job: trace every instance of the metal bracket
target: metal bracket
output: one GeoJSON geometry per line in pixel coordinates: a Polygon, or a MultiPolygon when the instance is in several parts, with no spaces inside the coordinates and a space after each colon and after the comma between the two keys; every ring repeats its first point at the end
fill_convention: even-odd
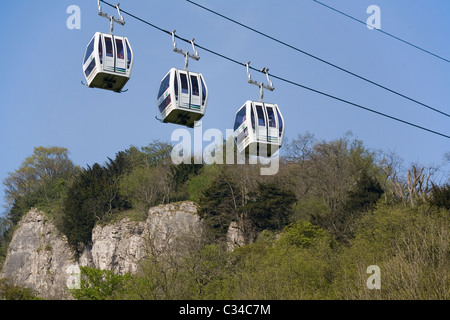
{"type": "Polygon", "coordinates": [[[264,89],[266,89],[270,91],[274,91],[275,89],[272,82],[269,77],[269,69],[265,67],[264,68],[260,70],[260,72],[265,73],[269,84],[267,85],[261,82],[258,82],[251,79],[250,69],[249,64],[250,66],[250,61],[246,63],[247,73],[248,79],[248,83],[258,86],[260,89],[260,100],[258,101],[262,102],[263,101],[264,93],[264,89]]]}
{"type": "Polygon", "coordinates": [[[193,39],[189,42],[191,42],[194,53],[195,54],[190,54],[189,52],[181,50],[182,49],[177,48],[176,42],[175,39],[175,34],[176,30],[174,30],[172,31],[172,35],[173,51],[180,54],[181,54],[185,56],[185,65],[184,70],[187,70],[189,62],[189,58],[191,58],[197,61],[200,60],[200,57],[196,49],[195,50],[195,45],[194,43],[195,39],[193,39]]]}
{"type": "Polygon", "coordinates": [[[114,22],[115,22],[123,26],[125,23],[124,19],[120,11],[120,3],[119,3],[114,7],[116,8],[120,19],[117,19],[113,17],[115,16],[110,16],[102,11],[100,3],[100,0],[98,0],[98,15],[99,15],[109,20],[110,20],[110,34],[114,33],[113,32],[114,26],[114,22]]]}

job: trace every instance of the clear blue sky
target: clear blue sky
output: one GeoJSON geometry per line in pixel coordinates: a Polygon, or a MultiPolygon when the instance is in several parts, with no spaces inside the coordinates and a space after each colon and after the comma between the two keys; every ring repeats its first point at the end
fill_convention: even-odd
{"type": "MultiPolygon", "coordinates": [[[[183,67],[183,57],[172,52],[172,44],[169,36],[125,15],[126,26],[115,26],[115,34],[128,36],[135,54],[135,62],[132,76],[126,87],[129,91],[123,94],[83,87],[79,82],[84,79],[81,65],[86,45],[96,31],[109,32],[108,20],[97,16],[96,0],[49,0],[44,2],[30,1],[11,1],[4,3],[0,22],[2,74],[0,78],[0,151],[0,181],[17,168],[36,146],[60,146],[68,148],[72,161],[81,166],[103,162],[131,145],[141,147],[156,139],[168,141],[177,126],[162,124],[157,121],[156,95],[161,79],[171,67],[183,67]],[[66,27],[67,7],[73,4],[81,7],[81,30],[70,30],[66,27]]],[[[197,1],[206,6],[336,64],[450,114],[450,64],[437,59],[335,13],[309,0],[287,1],[251,0],[197,1]]],[[[197,43],[242,62],[251,61],[254,68],[269,67],[271,73],[446,134],[450,134],[450,119],[359,80],[204,11],[183,0],[121,0],[121,8],[168,30],[177,29],[177,34],[185,38],[195,38],[197,43]]],[[[311,132],[319,139],[331,140],[342,137],[349,130],[369,148],[396,151],[406,164],[417,162],[426,165],[443,164],[443,155],[450,150],[450,140],[413,128],[287,84],[273,80],[276,90],[265,94],[265,101],[278,103],[286,120],[286,138],[293,139],[298,133],[311,132]]],[[[368,19],[367,6],[375,4],[381,8],[382,29],[450,59],[450,2],[446,0],[339,0],[321,0],[362,20],[368,19]]],[[[201,61],[190,61],[190,70],[202,72],[209,88],[210,98],[203,124],[203,129],[216,128],[223,132],[232,127],[236,110],[248,99],[258,99],[258,88],[248,85],[245,68],[199,50],[201,61]]],[[[103,4],[104,11],[116,15],[113,9],[103,4]]],[[[255,80],[264,81],[263,75],[253,74],[255,80]]],[[[178,41],[179,48],[190,49],[185,43],[178,41]]]]}

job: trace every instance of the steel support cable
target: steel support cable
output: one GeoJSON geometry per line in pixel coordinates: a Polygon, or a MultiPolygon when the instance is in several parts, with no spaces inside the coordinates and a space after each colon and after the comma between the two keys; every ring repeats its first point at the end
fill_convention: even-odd
{"type": "MultiPolygon", "coordinates": [[[[377,31],[395,39],[408,45],[426,53],[444,61],[450,63],[450,60],[447,59],[430,51],[423,48],[408,41],[404,40],[399,37],[396,36],[381,29],[374,28],[376,29],[377,31]]],[[[362,24],[367,25],[367,23],[354,17],[328,5],[316,0],[311,0],[323,6],[344,16],[362,24]]]]}
{"type": "MultiPolygon", "coordinates": [[[[273,74],[269,74],[269,76],[284,82],[304,89],[336,100],[353,106],[390,119],[416,128],[443,137],[450,139],[450,136],[418,125],[389,115],[360,105],[338,97],[303,85],[298,83],[273,74]]],[[[210,49],[207,48],[196,43],[195,46],[204,50],[223,59],[227,60],[236,64],[247,67],[247,64],[234,59],[210,49]]],[[[126,11],[121,8],[121,12],[160,31],[172,36],[172,32],[159,27],[126,11]]],[[[191,43],[191,40],[186,39],[179,36],[175,35],[176,38],[187,43],[191,43]]],[[[248,66],[252,70],[261,73],[265,73],[258,69],[254,67],[248,66]]],[[[99,0],[102,2],[114,8],[115,6],[103,0],[99,0]]]]}
{"type": "Polygon", "coordinates": [[[186,1],[220,17],[225,19],[249,30],[287,47],[310,57],[337,69],[353,76],[361,80],[365,81],[382,89],[392,93],[401,97],[445,116],[450,117],[450,114],[435,108],[427,104],[421,102],[397,91],[389,88],[383,85],[355,73],[337,65],[319,57],[294,46],[253,28],[210,9],[195,2],[190,0],[186,0],[186,1]]]}

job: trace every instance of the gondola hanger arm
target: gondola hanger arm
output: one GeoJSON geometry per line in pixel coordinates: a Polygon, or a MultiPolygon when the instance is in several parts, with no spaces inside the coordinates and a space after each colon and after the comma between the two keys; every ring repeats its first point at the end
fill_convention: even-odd
{"type": "Polygon", "coordinates": [[[250,61],[246,63],[247,74],[248,78],[248,83],[254,85],[258,86],[260,89],[260,102],[264,101],[263,100],[264,94],[264,89],[266,89],[270,91],[274,91],[275,87],[273,85],[272,81],[270,80],[269,73],[269,69],[265,67],[260,70],[261,73],[265,73],[269,84],[267,85],[261,82],[258,82],[254,80],[252,80],[250,72],[250,61]]]}
{"type": "Polygon", "coordinates": [[[196,40],[194,39],[193,38],[190,42],[192,46],[194,53],[194,54],[189,53],[188,51],[184,51],[181,49],[177,48],[177,45],[175,39],[175,34],[176,30],[173,30],[171,34],[172,34],[173,51],[180,54],[184,55],[185,59],[185,66],[184,70],[187,70],[189,61],[189,58],[193,59],[197,61],[201,58],[200,57],[195,47],[194,41],[196,40]]]}
{"type": "Polygon", "coordinates": [[[119,2],[115,7],[117,10],[119,17],[119,19],[117,19],[113,16],[111,16],[103,12],[100,4],[100,0],[98,0],[98,15],[99,15],[109,20],[110,22],[110,34],[114,33],[113,32],[114,26],[114,22],[119,24],[123,26],[125,23],[124,17],[122,15],[119,8],[120,4],[119,2]]]}

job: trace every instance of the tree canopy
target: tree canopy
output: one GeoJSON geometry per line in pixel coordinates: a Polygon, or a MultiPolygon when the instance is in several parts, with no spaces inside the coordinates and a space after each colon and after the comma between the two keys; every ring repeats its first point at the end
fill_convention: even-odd
{"type": "MultiPolygon", "coordinates": [[[[271,176],[260,175],[260,164],[173,164],[170,157],[172,148],[170,143],[154,141],[141,148],[133,146],[108,159],[102,164],[97,163],[80,168],[72,163],[67,149],[59,147],[38,147],[4,181],[5,197],[9,204],[8,215],[0,221],[0,265],[4,259],[14,228],[30,207],[36,207],[46,212],[77,254],[90,244],[93,227],[127,216],[133,219],[145,219],[151,206],[186,200],[195,201],[206,232],[194,240],[187,238],[173,244],[176,254],[145,257],[137,274],[124,277],[105,271],[83,269],[84,288],[74,296],[80,299],[119,299],[123,298],[156,299],[272,299],[335,298],[342,299],[365,298],[448,298],[448,235],[448,220],[450,212],[450,184],[436,184],[433,178],[436,170],[415,164],[403,172],[399,168],[400,161],[394,154],[368,150],[362,142],[349,135],[330,141],[318,141],[310,132],[298,136],[285,146],[278,174],[271,176]],[[368,277],[362,270],[372,263],[393,272],[383,280],[386,290],[380,293],[367,291],[363,281],[368,277]],[[244,241],[234,244],[231,252],[227,242],[231,224],[244,241]]],[[[9,294],[28,297],[30,292],[4,285],[9,294]]]]}

